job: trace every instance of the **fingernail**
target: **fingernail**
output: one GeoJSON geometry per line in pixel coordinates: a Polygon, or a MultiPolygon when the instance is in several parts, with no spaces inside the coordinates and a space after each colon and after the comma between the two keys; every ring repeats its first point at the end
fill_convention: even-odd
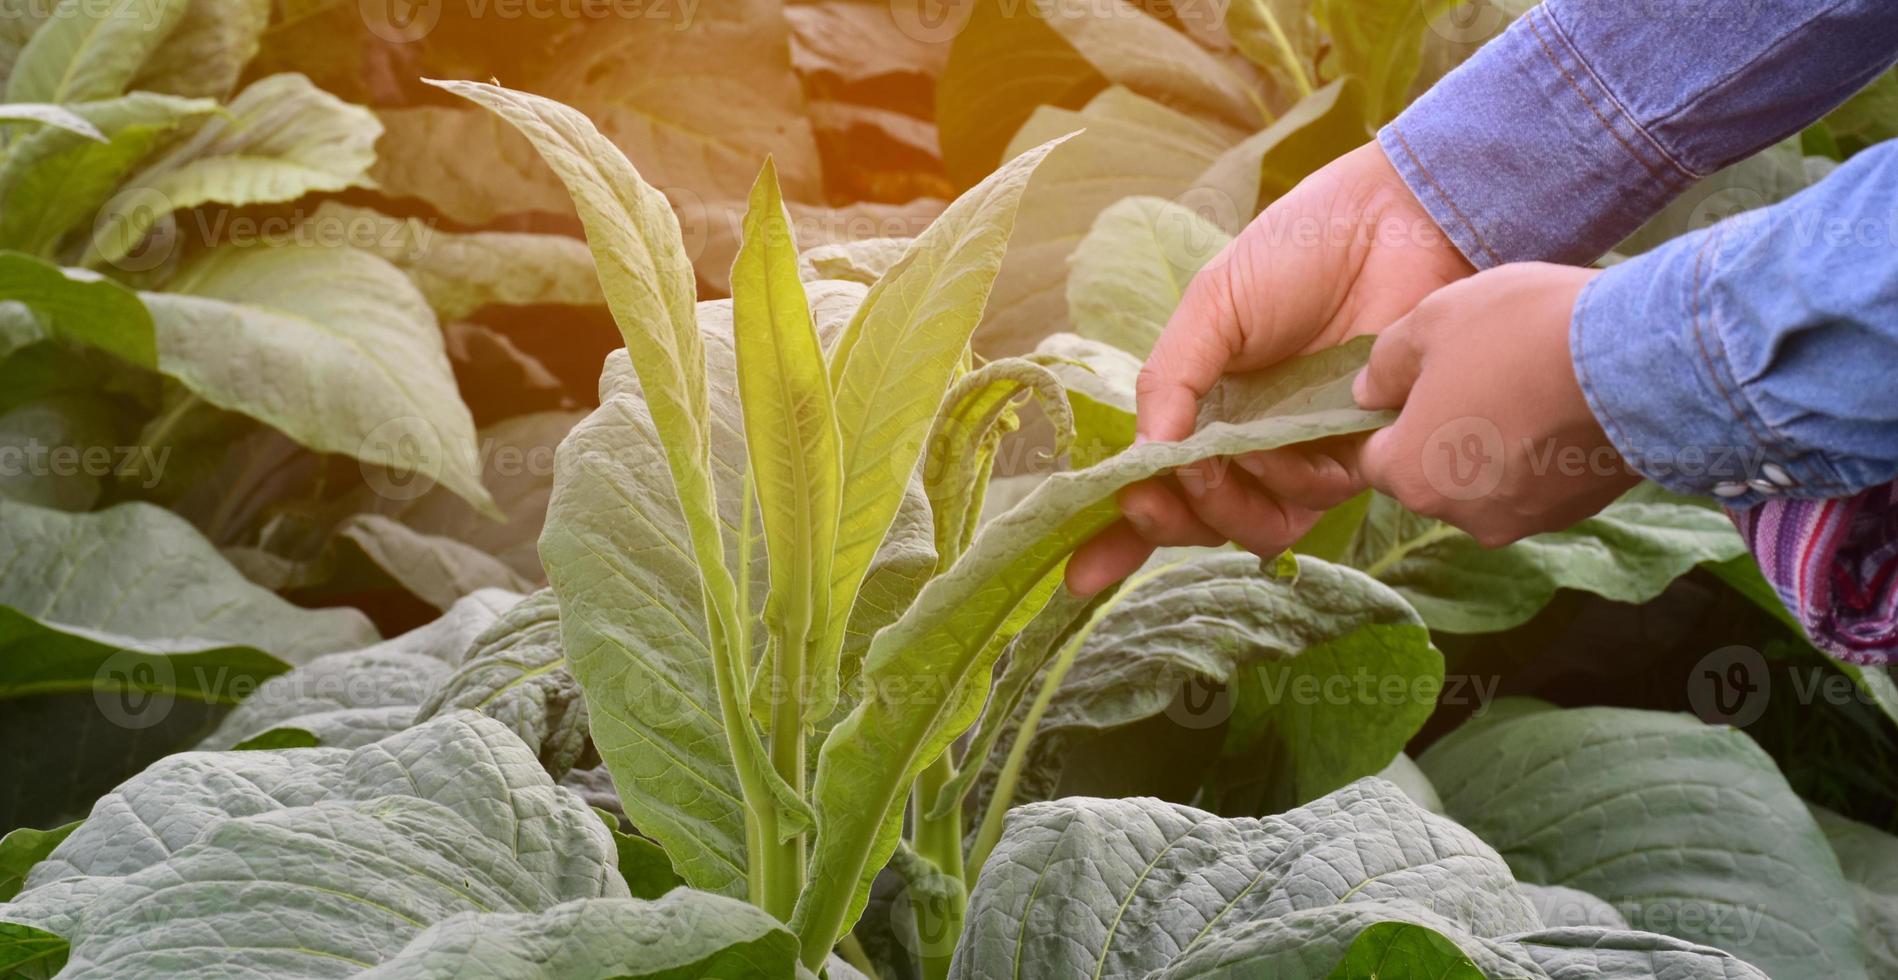
{"type": "Polygon", "coordinates": [[[1123,508],[1123,515],[1139,534],[1144,537],[1150,537],[1155,527],[1150,517],[1138,509],[1123,508]]]}
{"type": "Polygon", "coordinates": [[[1361,407],[1366,402],[1368,395],[1368,368],[1360,370],[1354,379],[1352,389],[1354,401],[1361,407]]]}
{"type": "Polygon", "coordinates": [[[1263,480],[1266,475],[1267,467],[1263,458],[1255,454],[1250,454],[1236,458],[1238,465],[1256,478],[1263,480]]]}
{"type": "Polygon", "coordinates": [[[1175,477],[1188,496],[1197,499],[1203,497],[1207,488],[1208,478],[1199,465],[1190,465],[1175,469],[1175,477]]]}
{"type": "Polygon", "coordinates": [[[1145,434],[1137,432],[1132,443],[1133,446],[1139,446],[1152,441],[1145,434]]]}

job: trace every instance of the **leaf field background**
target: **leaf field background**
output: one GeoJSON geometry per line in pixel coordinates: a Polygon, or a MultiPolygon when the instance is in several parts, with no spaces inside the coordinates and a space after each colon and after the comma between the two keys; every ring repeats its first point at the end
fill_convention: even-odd
{"type": "MultiPolygon", "coordinates": [[[[745,977],[1898,978],[1898,687],[1885,670],[1838,665],[1801,638],[1719,509],[1644,485],[1581,525],[1495,550],[1371,493],[1349,502],[1274,561],[1227,549],[1164,550],[1120,588],[1084,601],[1059,586],[1067,553],[1116,517],[1114,491],[1184,464],[1377,428],[1348,395],[1362,341],[1220,384],[1184,443],[1133,446],[1133,378],[1192,275],[1279,194],[1357,145],[1530,6],[1517,0],[571,0],[0,0],[0,950],[0,977],[502,978],[745,977]]],[[[1707,180],[1603,260],[1640,253],[1718,216],[1784,199],[1898,128],[1898,75],[1886,76],[1811,130],[1707,180]]]]}

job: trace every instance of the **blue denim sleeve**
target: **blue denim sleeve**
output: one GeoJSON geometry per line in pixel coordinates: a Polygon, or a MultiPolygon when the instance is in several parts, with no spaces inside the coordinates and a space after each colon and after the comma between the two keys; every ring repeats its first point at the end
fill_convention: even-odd
{"type": "Polygon", "coordinates": [[[1571,328],[1572,359],[1587,400],[1616,446],[1636,469],[1676,491],[1722,496],[1730,506],[1746,506],[1774,496],[1837,498],[1898,479],[1898,300],[1898,141],[1865,150],[1818,184],[1777,205],[1732,218],[1611,268],[1591,282],[1578,301],[1571,328]]]}
{"type": "Polygon", "coordinates": [[[1610,249],[1670,200],[1707,175],[1796,132],[1832,109],[1898,59],[1898,17],[1889,0],[1749,0],[1745,3],[1709,4],[1699,0],[1546,0],[1441,81],[1378,135],[1381,145],[1413,191],[1468,258],[1481,269],[1524,259],[1586,264],[1610,249]]]}

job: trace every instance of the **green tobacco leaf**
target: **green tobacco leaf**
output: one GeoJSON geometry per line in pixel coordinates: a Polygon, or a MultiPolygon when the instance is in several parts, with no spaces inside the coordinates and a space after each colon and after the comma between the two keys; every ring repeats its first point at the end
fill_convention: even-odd
{"type": "Polygon", "coordinates": [[[913,244],[903,260],[872,287],[831,354],[831,373],[842,448],[843,474],[842,514],[831,580],[829,619],[822,631],[828,645],[843,635],[855,596],[897,514],[941,402],[964,359],[1010,239],[1019,203],[1034,171],[1059,144],[1051,142],[1017,156],[955,202],[913,244]]]}
{"type": "Polygon", "coordinates": [[[1466,955],[1442,935],[1427,927],[1405,922],[1385,922],[1374,925],[1357,934],[1344,957],[1328,976],[1326,980],[1484,980],[1484,975],[1466,955]]]}
{"type": "Polygon", "coordinates": [[[1357,77],[1365,84],[1366,94],[1364,121],[1373,127],[1381,125],[1399,112],[1422,65],[1423,40],[1431,19],[1455,5],[1455,0],[1314,0],[1311,15],[1332,40],[1330,56],[1340,75],[1357,77]]]}
{"type": "Polygon", "coordinates": [[[1814,805],[1811,812],[1835,853],[1855,898],[1860,927],[1865,939],[1868,972],[1874,977],[1898,975],[1898,838],[1870,826],[1849,819],[1814,805]]]}
{"type": "Polygon", "coordinates": [[[1213,199],[1231,202],[1227,214],[1238,219],[1225,225],[1227,231],[1236,232],[1259,209],[1287,193],[1303,179],[1345,153],[1362,145],[1372,134],[1363,119],[1364,86],[1353,77],[1331,82],[1293,105],[1271,125],[1230,147],[1208,166],[1196,183],[1218,195],[1213,199]]]}
{"type": "Polygon", "coordinates": [[[613,836],[618,856],[617,866],[633,897],[640,899],[656,899],[684,883],[673,869],[671,863],[664,850],[651,840],[620,830],[620,816],[595,806],[594,811],[613,836]]]}
{"type": "Polygon", "coordinates": [[[1109,82],[1030,7],[1001,0],[982,0],[969,8],[968,19],[954,35],[945,67],[936,87],[935,113],[945,170],[958,187],[973,187],[1013,154],[1006,153],[1020,128],[1040,106],[1078,108],[1109,82]]]}
{"type": "Polygon", "coordinates": [[[1113,83],[1190,115],[1245,132],[1266,124],[1268,116],[1259,94],[1245,77],[1137,4],[1123,0],[1088,2],[1084,0],[1054,0],[1034,8],[1043,14],[1049,26],[1113,83]]]}
{"type": "MultiPolygon", "coordinates": [[[[763,156],[775,155],[787,197],[797,201],[822,199],[822,171],[800,84],[790,65],[787,22],[779,0],[730,0],[702,11],[644,9],[641,16],[618,18],[612,30],[570,31],[548,50],[535,52],[521,86],[577,107],[637,163],[645,180],[678,192],[682,211],[701,219],[705,208],[743,200],[763,156]]],[[[567,197],[524,140],[482,113],[433,107],[381,110],[390,132],[378,148],[377,181],[392,196],[421,198],[458,223],[490,224],[497,216],[530,212],[572,213],[567,197]]],[[[458,73],[476,67],[453,65],[458,73]]]]}
{"type": "Polygon", "coordinates": [[[17,829],[0,838],[0,902],[11,900],[22,888],[31,867],[43,859],[81,824],[78,820],[48,831],[26,828],[17,829]]]}
{"type": "Polygon", "coordinates": [[[1321,40],[1308,11],[1309,4],[1296,0],[1234,0],[1225,11],[1224,26],[1233,43],[1246,57],[1266,71],[1282,94],[1295,98],[1312,95],[1321,40]]]}
{"type": "Polygon", "coordinates": [[[435,82],[438,87],[490,109],[521,131],[567,187],[586,229],[606,300],[634,357],[644,399],[665,446],[665,455],[684,514],[710,614],[712,646],[721,670],[734,679],[739,675],[724,650],[739,636],[734,585],[725,564],[710,462],[712,441],[703,344],[698,323],[691,266],[680,242],[679,223],[663,194],[642,179],[628,159],[581,114],[559,103],[495,86],[466,82],[435,82]]]}
{"type": "Polygon", "coordinates": [[[1495,851],[1457,824],[1417,808],[1390,784],[1367,779],[1279,817],[1231,819],[1152,799],[1110,800],[1079,798],[1027,805],[1011,814],[1008,831],[970,897],[967,928],[951,975],[959,980],[1031,976],[1266,977],[1282,980],[1404,976],[1401,959],[1361,973],[1358,946],[1390,949],[1392,923],[1428,930],[1442,938],[1433,960],[1475,968],[1447,976],[1515,980],[1581,976],[1628,980],[1764,980],[1764,975],[1723,954],[1651,934],[1593,929],[1544,931],[1530,902],[1495,851]]]}
{"type": "Polygon", "coordinates": [[[993,361],[963,376],[946,396],[930,435],[922,463],[922,474],[931,509],[939,568],[945,568],[968,547],[977,527],[995,455],[1003,437],[1018,427],[1015,408],[1024,398],[1038,398],[1045,418],[1054,431],[1051,459],[1066,453],[1074,437],[1074,418],[1058,375],[1030,358],[1009,358],[993,361]]]}
{"type": "Polygon", "coordinates": [[[311,449],[351,456],[451,490],[489,514],[498,514],[478,475],[475,431],[468,408],[462,403],[433,315],[420,295],[395,267],[357,249],[312,246],[248,249],[226,246],[192,261],[166,284],[166,291],[141,293],[156,325],[160,370],[212,405],[262,421],[311,449]]]}
{"type": "Polygon", "coordinates": [[[140,366],[156,366],[157,360],[151,316],[138,296],[115,283],[83,270],[61,268],[19,253],[0,251],[0,296],[25,307],[30,316],[25,336],[8,338],[15,347],[53,336],[99,347],[140,366]]]}
{"type": "Polygon", "coordinates": [[[0,104],[0,122],[23,122],[38,123],[98,142],[106,142],[106,136],[86,118],[60,105],[39,103],[17,103],[13,104],[0,104]]]}
{"type": "Polygon", "coordinates": [[[888,272],[910,250],[914,238],[879,237],[805,247],[798,260],[800,276],[805,280],[839,280],[871,285],[888,272]]]}
{"type": "MultiPolygon", "coordinates": [[[[1273,578],[1248,553],[1221,552],[1162,553],[1071,640],[1058,677],[1050,673],[1039,717],[1021,711],[1008,722],[1013,730],[1029,725],[1030,745],[1016,747],[1025,764],[1001,790],[1014,803],[1048,799],[1067,792],[1099,792],[1087,785],[1062,788],[1060,781],[1073,749],[1104,733],[1163,716],[1185,729],[1207,729],[1231,720],[1225,736],[1231,751],[1269,759],[1274,748],[1283,770],[1266,774],[1256,760],[1241,766],[1251,778],[1277,777],[1271,813],[1302,803],[1384,768],[1428,717],[1444,666],[1421,621],[1398,595],[1354,570],[1301,558],[1295,582],[1273,578]],[[1400,684],[1403,694],[1389,701],[1380,694],[1383,683],[1400,684]],[[1226,696],[1204,696],[1219,685],[1231,685],[1226,696]]],[[[985,777],[985,794],[996,791],[994,768],[985,777]]],[[[1166,763],[1175,770],[1187,764],[1177,758],[1166,763]]]]}
{"type": "Polygon", "coordinates": [[[770,916],[753,906],[704,892],[676,889],[653,901],[605,899],[575,901],[538,913],[466,913],[436,924],[415,937],[402,952],[377,967],[356,975],[363,980],[568,980],[586,978],[621,980],[671,980],[689,977],[790,977],[796,966],[796,939],[770,916]]]}
{"type": "MultiPolygon", "coordinates": [[[[105,451],[113,469],[124,463],[124,457],[103,448],[124,445],[122,412],[108,396],[71,391],[28,401],[0,412],[0,458],[46,461],[56,447],[72,447],[89,452],[105,451]]],[[[74,469],[15,464],[0,469],[0,498],[76,513],[91,510],[100,497],[102,480],[111,475],[82,466],[74,469]]]]}
{"type": "Polygon", "coordinates": [[[219,108],[211,99],[187,99],[136,91],[120,98],[63,106],[104,137],[103,141],[64,129],[42,128],[19,137],[0,161],[0,241],[8,247],[40,255],[51,255],[68,233],[91,222],[122,181],[173,129],[219,108]]]}
{"type": "Polygon", "coordinates": [[[127,707],[162,709],[175,697],[234,703],[253,683],[320,654],[374,640],[374,628],[355,610],[302,610],[247,582],[188,523],[164,510],[145,504],[126,504],[94,514],[71,514],[0,501],[0,539],[5,545],[7,575],[0,578],[0,697],[15,698],[56,692],[99,691],[104,702],[124,693],[127,707]],[[153,563],[163,563],[164,575],[152,574],[153,563]]]}
{"type": "Polygon", "coordinates": [[[419,721],[462,709],[477,710],[505,724],[529,746],[537,748],[542,766],[557,780],[583,761],[589,747],[587,704],[568,666],[561,640],[558,601],[550,590],[542,590],[517,603],[473,642],[461,664],[436,689],[415,715],[419,721]]]}
{"type": "Polygon", "coordinates": [[[1189,209],[1164,199],[1144,196],[1124,199],[1103,211],[1073,253],[1066,289],[1069,323],[1077,335],[1115,346],[1143,359],[1149,353],[1194,275],[1232,239],[1225,231],[1189,209]]]}
{"type": "Polygon", "coordinates": [[[732,304],[738,383],[751,471],[769,563],[769,594],[763,614],[774,639],[753,689],[753,710],[763,718],[803,721],[825,717],[836,704],[843,629],[832,635],[832,560],[837,540],[843,477],[841,440],[826,362],[796,265],[797,245],[786,215],[774,164],[768,159],[753,188],[744,222],[744,240],[732,269],[732,304]],[[790,714],[774,716],[772,706],[782,705],[790,714]]]}
{"type": "Polygon", "coordinates": [[[413,726],[422,706],[442,688],[454,669],[498,620],[521,599],[515,594],[487,590],[467,597],[437,619],[401,635],[364,648],[322,656],[266,681],[231,712],[197,748],[208,752],[264,744],[259,740],[273,733],[305,733],[319,746],[356,749],[413,726]]]}
{"type": "MultiPolygon", "coordinates": [[[[639,384],[623,351],[612,354],[601,382],[602,407],[576,426],[556,458],[554,488],[540,550],[560,606],[564,642],[576,677],[588,694],[593,736],[622,793],[629,815],[642,832],[663,843],[687,882],[698,888],[742,896],[746,869],[743,803],[716,691],[710,632],[688,529],[671,481],[652,464],[665,453],[639,384]]],[[[710,414],[728,463],[714,471],[733,483],[743,481],[745,461],[730,348],[718,344],[712,372],[721,376],[710,414]]],[[[742,500],[738,486],[725,499],[742,500]]]]}
{"type": "MultiPolygon", "coordinates": [[[[1361,618],[1380,614],[1385,619],[1331,627],[1330,635],[1316,634],[1296,657],[1261,663],[1241,673],[1231,686],[1232,716],[1227,738],[1228,754],[1251,760],[1261,753],[1277,762],[1277,785],[1265,786],[1266,812],[1307,801],[1389,766],[1434,711],[1445,667],[1421,620],[1397,594],[1351,576],[1340,585],[1307,578],[1313,569],[1337,570],[1314,559],[1299,559],[1300,577],[1290,596],[1317,611],[1352,610],[1361,618]]],[[[1281,616],[1296,617],[1296,610],[1284,610],[1281,616]]]]}
{"type": "Polygon", "coordinates": [[[1745,545],[1720,511],[1644,484],[1598,514],[1563,531],[1537,535],[1500,549],[1484,549],[1456,528],[1410,513],[1383,495],[1375,497],[1351,547],[1348,562],[1396,589],[1421,613],[1431,628],[1454,633],[1480,633],[1504,630],[1527,621],[1562,588],[1578,589],[1623,602],[1642,603],[1661,593],[1670,582],[1704,562],[1726,561],[1745,553],[1745,545]]]}
{"type": "Polygon", "coordinates": [[[1496,847],[1524,880],[1585,890],[1619,909],[1632,925],[1727,950],[1781,979],[1865,977],[1865,945],[1857,930],[1853,896],[1827,841],[1764,750],[1734,728],[1706,726],[1692,716],[1608,708],[1511,712],[1481,716],[1435,744],[1417,760],[1437,788],[1449,813],[1496,847]]]}
{"type": "Polygon", "coordinates": [[[136,90],[189,97],[225,98],[230,95],[244,69],[258,51],[261,36],[270,19],[271,7],[269,0],[188,0],[181,21],[145,62],[129,87],[136,90]]]}
{"type": "Polygon", "coordinates": [[[327,201],[305,223],[317,234],[339,236],[350,245],[371,251],[406,272],[443,321],[462,319],[486,306],[515,306],[537,304],[596,306],[604,302],[591,254],[583,241],[562,235],[492,232],[455,233],[441,230],[421,218],[394,218],[375,211],[327,201]]]}
{"type": "Polygon", "coordinates": [[[371,173],[377,187],[392,197],[420,199],[452,221],[471,226],[487,224],[504,215],[534,213],[568,215],[573,206],[560,181],[555,178],[532,145],[508,124],[486,110],[431,105],[377,109],[376,115],[384,131],[376,145],[376,159],[371,173]]]}
{"type": "Polygon", "coordinates": [[[1048,334],[1066,329],[1068,259],[1104,209],[1128,196],[1151,195],[1207,207],[1221,225],[1238,226],[1250,217],[1251,200],[1236,203],[1215,197],[1203,199],[1194,192],[1198,180],[1232,144],[1232,139],[1184,114],[1119,86],[1101,93],[1079,111],[1040,106],[1007,147],[1009,158],[1054,138],[1081,131],[1053,153],[1032,179],[977,339],[978,351],[990,357],[1026,353],[1048,334]]]}
{"type": "Polygon", "coordinates": [[[121,265],[138,272],[157,264],[152,256],[135,252],[148,233],[172,212],[214,202],[237,206],[291,201],[310,193],[342,190],[367,184],[379,126],[367,109],[345,103],[311,84],[302,75],[286,74],[259,79],[240,92],[221,113],[206,118],[191,135],[127,179],[100,213],[82,261],[86,266],[121,265]]]}
{"type": "Polygon", "coordinates": [[[190,0],[115,0],[106,4],[83,0],[61,0],[19,52],[6,85],[6,102],[64,104],[121,96],[153,52],[179,24],[190,0]]]}
{"type": "Polygon", "coordinates": [[[1367,348],[1362,342],[1292,362],[1256,377],[1227,379],[1224,396],[1210,400],[1215,407],[1246,406],[1254,415],[1203,417],[1197,433],[1181,443],[1146,443],[1088,470],[1054,475],[1018,505],[983,528],[970,549],[949,572],[931,581],[901,619],[878,634],[865,661],[866,697],[832,732],[821,752],[815,794],[819,827],[808,888],[794,921],[810,962],[814,951],[825,951],[861,910],[871,880],[895,846],[903,796],[915,776],[974,721],[999,644],[1037,611],[1022,604],[1059,570],[1071,550],[1118,517],[1112,494],[1127,485],[1200,459],[1270,448],[1376,427],[1389,417],[1356,409],[1348,385],[1367,348]]]}
{"type": "Polygon", "coordinates": [[[1091,465],[1131,446],[1136,435],[1135,390],[1142,359],[1118,347],[1063,332],[1045,338],[1035,349],[1067,389],[1075,421],[1076,436],[1072,454],[1076,466],[1091,465]]]}
{"type": "Polygon", "coordinates": [[[87,820],[37,868],[14,903],[0,906],[0,920],[45,930],[70,942],[72,967],[99,977],[148,977],[188,958],[218,976],[331,977],[389,964],[398,976],[472,976],[490,967],[509,977],[611,976],[644,970],[634,950],[650,950],[655,963],[704,961],[722,949],[732,929],[755,932],[788,957],[792,939],[761,914],[722,899],[687,892],[656,907],[630,900],[608,828],[575,795],[555,786],[516,737],[494,720],[459,712],[361,748],[183,754],[160,762],[104,797],[87,820]],[[479,937],[531,926],[544,931],[547,948],[516,941],[489,948],[479,937]],[[539,952],[554,962],[539,972],[502,958],[539,952]],[[583,970],[588,956],[601,957],[597,972],[563,973],[563,965],[583,970]],[[165,916],[150,915],[153,900],[164,902],[165,916]],[[616,941],[598,921],[618,926],[616,941]]]}
{"type": "Polygon", "coordinates": [[[522,594],[532,590],[535,584],[489,553],[452,538],[422,533],[394,519],[374,514],[357,514],[340,521],[331,546],[349,545],[411,594],[439,610],[446,610],[463,597],[488,587],[522,594]]]}

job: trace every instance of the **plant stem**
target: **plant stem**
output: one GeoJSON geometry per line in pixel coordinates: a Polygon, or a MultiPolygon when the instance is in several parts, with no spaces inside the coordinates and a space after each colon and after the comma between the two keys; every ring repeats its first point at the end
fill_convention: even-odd
{"type": "MultiPolygon", "coordinates": [[[[959,882],[963,880],[962,826],[960,807],[954,808],[940,819],[929,819],[928,812],[938,795],[955,774],[950,751],[946,751],[918,776],[913,788],[912,809],[914,820],[913,846],[918,855],[931,862],[943,874],[959,882]]],[[[911,901],[921,947],[921,958],[925,980],[943,980],[947,977],[956,942],[961,933],[967,893],[960,890],[940,901],[911,901]]]]}
{"type": "Polygon", "coordinates": [[[1453,537],[1462,532],[1453,525],[1439,524],[1417,537],[1398,543],[1382,557],[1362,570],[1371,577],[1379,579],[1399,562],[1417,550],[1453,537]]]}
{"type": "Polygon", "coordinates": [[[846,933],[838,942],[838,952],[843,959],[872,980],[879,980],[881,975],[867,954],[858,938],[852,933],[846,933]]]}
{"type": "MultiPolygon", "coordinates": [[[[806,796],[805,776],[804,667],[809,651],[810,617],[806,613],[789,625],[775,657],[774,687],[769,692],[771,705],[770,752],[772,766],[801,800],[806,796]]],[[[804,838],[800,833],[785,840],[769,839],[764,842],[771,868],[766,885],[764,910],[789,923],[806,878],[804,838]]]]}
{"type": "Polygon", "coordinates": [[[1312,81],[1305,69],[1302,60],[1284,30],[1276,14],[1269,9],[1263,10],[1265,21],[1273,37],[1274,43],[1280,50],[1285,64],[1291,75],[1301,98],[1308,97],[1315,91],[1312,81]]]}

